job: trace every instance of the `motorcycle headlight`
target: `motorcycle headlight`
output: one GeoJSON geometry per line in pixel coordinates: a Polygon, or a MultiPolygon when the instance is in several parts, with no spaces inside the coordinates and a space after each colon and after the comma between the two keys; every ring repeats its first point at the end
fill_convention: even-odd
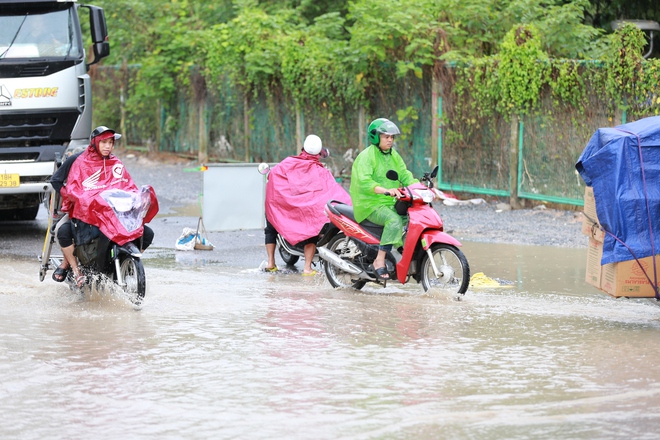
{"type": "Polygon", "coordinates": [[[435,199],[435,195],[432,191],[427,189],[428,190],[415,190],[415,192],[418,196],[422,198],[422,200],[426,203],[430,203],[435,199]]]}

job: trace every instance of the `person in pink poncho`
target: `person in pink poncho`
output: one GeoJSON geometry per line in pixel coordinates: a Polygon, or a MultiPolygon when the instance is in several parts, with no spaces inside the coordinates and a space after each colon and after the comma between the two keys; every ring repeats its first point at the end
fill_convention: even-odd
{"type": "Polygon", "coordinates": [[[303,247],[305,256],[303,275],[313,275],[317,272],[311,269],[319,233],[328,220],[324,213],[324,207],[328,200],[334,199],[350,204],[350,197],[344,188],[336,182],[334,176],[320,161],[322,150],[322,141],[317,135],[309,135],[305,140],[302,151],[299,155],[286,158],[270,171],[266,188],[266,216],[265,243],[268,256],[266,271],[276,271],[275,257],[276,237],[278,233],[290,243],[303,247]]]}
{"type": "MultiPolygon", "coordinates": [[[[112,153],[116,141],[121,138],[120,134],[105,126],[99,126],[91,133],[89,146],[83,151],[68,158],[50,179],[51,185],[62,197],[61,211],[67,213],[58,226],[57,236],[64,258],[62,263],[53,274],[53,279],[57,282],[64,282],[69,270],[73,271],[75,282],[80,287],[84,284],[85,278],[78,266],[75,254],[74,227],[85,224],[97,227],[99,232],[120,245],[133,240],[142,251],[152,243],[154,232],[144,224],[138,228],[128,231],[116,221],[111,207],[102,201],[101,192],[110,189],[119,189],[127,191],[138,191],[138,188],[120,160],[112,153]]],[[[158,202],[153,188],[148,187],[151,201],[149,210],[143,220],[146,224],[158,213],[158,202]]]]}

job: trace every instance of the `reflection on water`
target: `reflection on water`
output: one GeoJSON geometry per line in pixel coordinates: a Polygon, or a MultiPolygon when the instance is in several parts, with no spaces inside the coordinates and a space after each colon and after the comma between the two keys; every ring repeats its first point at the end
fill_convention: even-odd
{"type": "Polygon", "coordinates": [[[655,438],[660,420],[660,381],[654,367],[660,362],[660,309],[651,301],[614,299],[583,283],[586,250],[467,243],[464,247],[473,271],[515,282],[509,289],[470,290],[462,301],[425,296],[418,285],[367,286],[363,291],[333,290],[322,276],[305,278],[295,273],[267,274],[210,263],[155,262],[147,266],[148,292],[141,311],[111,294],[78,295],[49,279],[39,284],[37,262],[0,260],[3,273],[11,274],[11,284],[1,287],[0,304],[0,430],[5,438],[264,438],[490,438],[655,438]]]}

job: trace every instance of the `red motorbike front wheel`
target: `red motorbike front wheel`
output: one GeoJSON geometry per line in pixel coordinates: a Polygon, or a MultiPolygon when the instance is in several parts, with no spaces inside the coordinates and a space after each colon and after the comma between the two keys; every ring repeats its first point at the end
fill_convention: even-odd
{"type": "Polygon", "coordinates": [[[421,264],[421,272],[420,281],[425,292],[429,292],[445,294],[464,294],[468,288],[470,275],[470,268],[466,257],[457,247],[446,244],[433,244],[430,249],[431,259],[427,251],[423,257],[421,264]]]}

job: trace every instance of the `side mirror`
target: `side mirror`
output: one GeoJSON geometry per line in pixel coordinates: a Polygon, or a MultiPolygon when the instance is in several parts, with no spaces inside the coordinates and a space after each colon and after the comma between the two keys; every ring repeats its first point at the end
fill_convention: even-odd
{"type": "Polygon", "coordinates": [[[440,168],[436,165],[432,171],[430,175],[431,180],[432,179],[436,177],[438,173],[439,169],[440,168]]]}
{"type": "Polygon", "coordinates": [[[326,148],[324,146],[319,154],[321,159],[324,159],[330,157],[330,150],[326,148]]]}
{"type": "Polygon", "coordinates": [[[270,168],[269,164],[265,163],[260,163],[258,166],[258,172],[263,175],[269,174],[270,168]]]}
{"type": "Polygon", "coordinates": [[[392,170],[388,170],[386,174],[386,177],[390,180],[397,181],[399,180],[397,171],[392,170]]]}
{"type": "Polygon", "coordinates": [[[108,36],[107,27],[103,9],[98,7],[89,5],[88,7],[90,11],[90,24],[92,40],[93,43],[101,43],[106,41],[108,36]]]}
{"type": "Polygon", "coordinates": [[[109,56],[110,52],[110,46],[108,40],[107,26],[103,9],[92,5],[84,5],[83,7],[89,8],[90,14],[90,23],[91,35],[93,44],[92,49],[94,54],[94,58],[92,62],[88,64],[88,67],[99,62],[103,58],[109,56]]]}
{"type": "Polygon", "coordinates": [[[110,46],[108,42],[104,42],[100,43],[94,43],[93,45],[94,61],[88,65],[97,64],[102,58],[107,57],[110,53],[110,46]]]}

